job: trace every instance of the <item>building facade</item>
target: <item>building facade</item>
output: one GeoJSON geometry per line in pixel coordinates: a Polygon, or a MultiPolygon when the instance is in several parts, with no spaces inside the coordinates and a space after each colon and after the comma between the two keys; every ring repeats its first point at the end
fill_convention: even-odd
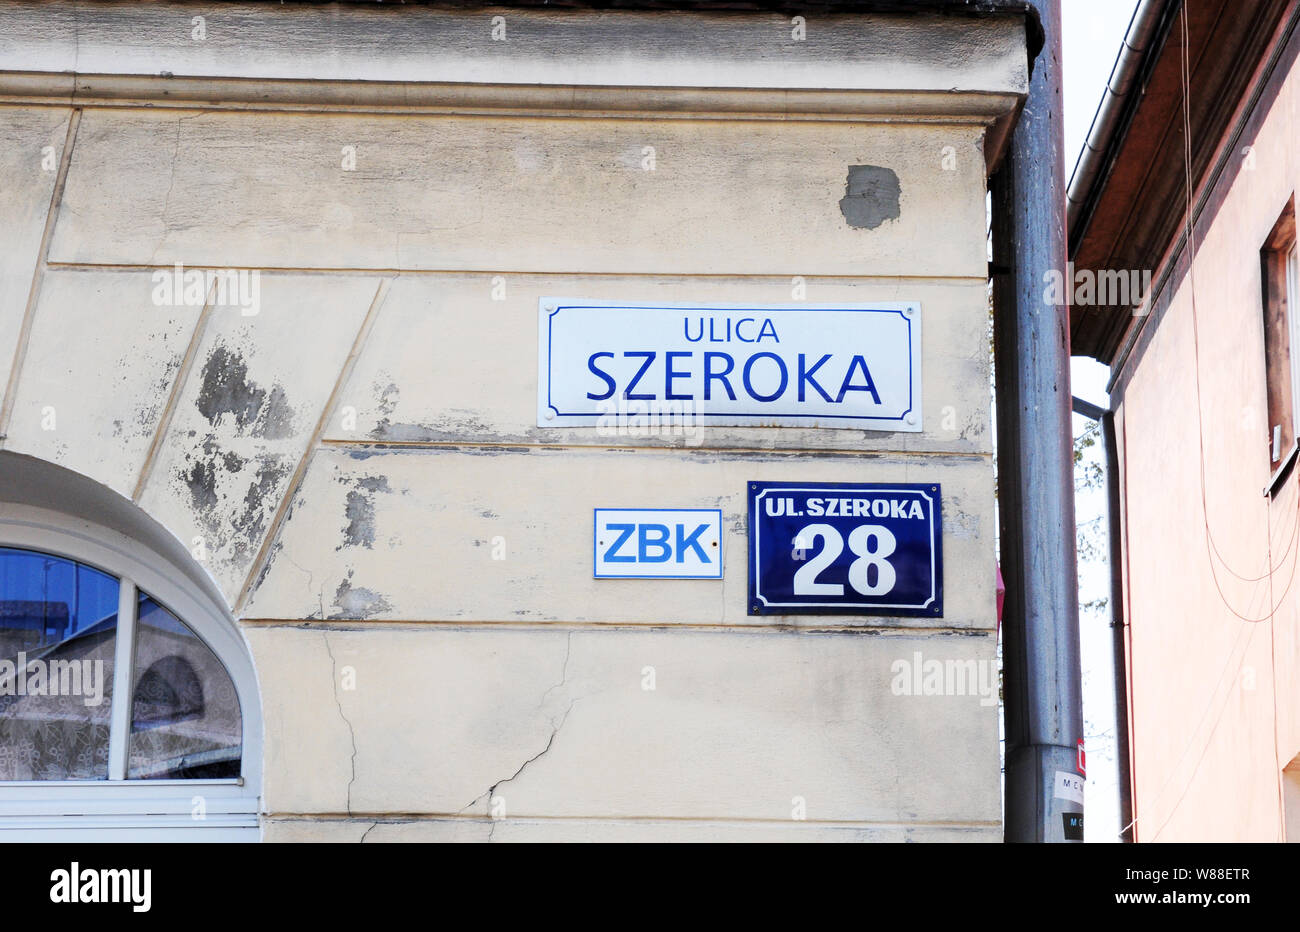
{"type": "Polygon", "coordinates": [[[1140,52],[1119,69],[1131,90],[1102,113],[1090,142],[1095,177],[1077,177],[1071,189],[1071,246],[1075,265],[1074,352],[1110,364],[1122,527],[1115,560],[1127,647],[1133,834],[1136,841],[1300,841],[1300,604],[1295,581],[1297,558],[1296,387],[1296,307],[1295,194],[1300,178],[1299,6],[1280,0],[1243,6],[1218,2],[1141,4],[1136,22],[1147,24],[1128,44],[1140,52]],[[1111,285],[1148,280],[1135,297],[1101,293],[1104,272],[1111,285]]]}
{"type": "MultiPolygon", "coordinates": [[[[995,649],[995,539],[987,313],[986,184],[1025,94],[1034,42],[1024,3],[818,4],[806,16],[680,3],[675,10],[275,3],[99,5],[0,4],[0,120],[5,128],[0,307],[0,617],[14,660],[0,750],[0,834],[296,840],[1001,840],[995,649]],[[914,335],[914,403],[896,427],[836,426],[831,419],[723,419],[610,407],[596,423],[551,425],[543,377],[599,376],[540,351],[559,305],[626,312],[592,318],[624,353],[643,351],[640,310],[674,311],[720,346],[754,341],[769,316],[811,308],[901,307],[914,335]],[[941,495],[942,613],[763,613],[752,596],[750,487],[763,482],[925,484],[941,495]],[[720,578],[598,578],[600,508],[717,510],[720,578]],[[15,684],[31,658],[105,662],[103,702],[72,711],[15,684]]],[[[673,358],[644,377],[673,395],[673,358]]],[[[898,360],[848,341],[879,373],[898,360]]],[[[803,405],[809,372],[789,370],[803,405]]],[[[850,370],[831,387],[864,390],[850,370]]],[[[885,587],[878,567],[860,587],[885,587]]]]}

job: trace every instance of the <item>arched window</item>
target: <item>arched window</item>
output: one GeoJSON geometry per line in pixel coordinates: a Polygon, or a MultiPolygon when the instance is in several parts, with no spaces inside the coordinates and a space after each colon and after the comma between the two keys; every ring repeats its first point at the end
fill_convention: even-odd
{"type": "Polygon", "coordinates": [[[260,787],[260,726],[255,675],[241,635],[207,577],[169,535],[127,501],[73,473],[0,452],[0,842],[12,839],[257,840],[260,787]],[[103,523],[43,506],[52,493],[62,503],[82,505],[103,523]]]}
{"type": "Polygon", "coordinates": [[[239,778],[242,742],[239,698],[223,664],[195,632],[152,596],[98,569],[49,553],[0,547],[0,781],[239,778]],[[114,713],[116,705],[128,705],[130,718],[114,713]],[[130,668],[118,668],[119,656],[130,668]],[[114,723],[130,724],[116,731],[114,723]]]}

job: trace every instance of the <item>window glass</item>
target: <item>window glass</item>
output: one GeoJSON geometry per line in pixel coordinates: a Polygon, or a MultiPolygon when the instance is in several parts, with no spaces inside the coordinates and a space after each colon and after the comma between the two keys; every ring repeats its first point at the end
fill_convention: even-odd
{"type": "Polygon", "coordinates": [[[63,558],[19,549],[0,548],[0,781],[18,781],[107,779],[110,713],[118,601],[118,580],[94,569],[63,558]]]}
{"type": "Polygon", "coordinates": [[[131,728],[127,776],[131,779],[177,779],[238,777],[241,771],[242,731],[240,709],[234,685],[220,660],[192,630],[151,597],[142,593],[138,606],[133,675],[131,728]]]}

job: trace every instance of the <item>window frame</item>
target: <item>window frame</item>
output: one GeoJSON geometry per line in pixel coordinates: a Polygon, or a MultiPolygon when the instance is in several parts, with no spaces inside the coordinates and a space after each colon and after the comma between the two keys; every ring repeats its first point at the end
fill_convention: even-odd
{"type": "Polygon", "coordinates": [[[1296,298],[1296,222],[1295,199],[1292,193],[1271,229],[1260,250],[1262,316],[1264,331],[1265,414],[1267,427],[1266,446],[1271,474],[1263,494],[1273,497],[1289,474],[1300,452],[1300,311],[1296,298]],[[1287,378],[1289,391],[1282,396],[1289,405],[1289,442],[1280,446],[1274,441],[1274,418],[1273,401],[1277,397],[1275,381],[1287,378]],[[1270,324],[1281,315],[1284,347],[1270,344],[1270,324]],[[1283,352],[1288,356],[1285,365],[1273,360],[1283,352]]]}
{"type": "Polygon", "coordinates": [[[1297,438],[1297,445],[1300,446],[1300,293],[1300,270],[1298,256],[1300,245],[1294,233],[1294,215],[1292,215],[1292,234],[1288,250],[1284,245],[1279,251],[1279,260],[1283,265],[1283,286],[1285,290],[1286,311],[1288,319],[1291,351],[1289,355],[1291,377],[1293,436],[1297,438]]]}
{"type": "Polygon", "coordinates": [[[112,529],[46,509],[0,502],[0,546],[43,552],[84,564],[119,579],[119,607],[110,726],[109,780],[0,782],[0,840],[92,839],[258,841],[263,743],[260,697],[255,669],[245,639],[226,609],[188,583],[181,569],[151,549],[112,529]],[[126,779],[136,616],[141,589],[181,619],[215,654],[229,673],[239,699],[243,741],[240,778],[175,780],[126,779]]]}

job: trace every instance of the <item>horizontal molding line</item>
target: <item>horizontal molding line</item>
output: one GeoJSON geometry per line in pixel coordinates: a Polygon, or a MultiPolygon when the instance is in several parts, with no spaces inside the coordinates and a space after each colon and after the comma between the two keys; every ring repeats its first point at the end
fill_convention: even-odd
{"type": "Polygon", "coordinates": [[[426,822],[490,823],[495,822],[555,822],[630,823],[675,825],[690,824],[708,825],[714,824],[761,825],[788,827],[813,826],[850,829],[897,828],[1003,828],[1001,820],[924,821],[874,821],[856,820],[778,819],[751,817],[691,816],[604,816],[514,815],[497,821],[487,816],[451,813],[276,813],[262,814],[264,821],[323,823],[360,823],[400,824],[426,822]]]}
{"type": "MultiPolygon", "coordinates": [[[[960,461],[992,461],[992,452],[971,452],[932,450],[813,448],[791,447],[718,447],[675,445],[647,446],[612,444],[606,441],[587,444],[569,442],[561,443],[532,443],[509,440],[489,441],[452,440],[446,441],[396,441],[323,438],[320,442],[321,447],[409,450],[432,449],[498,449],[576,451],[671,453],[699,453],[721,455],[739,454],[754,455],[759,454],[809,458],[847,456],[860,458],[903,459],[908,457],[937,458],[951,458],[960,461]]],[[[774,429],[781,430],[830,430],[835,428],[802,427],[770,428],[735,426],[715,426],[699,424],[696,429],[717,431],[774,429]]],[[[596,430],[592,428],[563,428],[563,430],[596,430]]]]}
{"type": "Polygon", "coordinates": [[[0,107],[111,110],[192,113],[222,113],[275,114],[305,116],[349,116],[377,118],[453,117],[481,119],[589,120],[677,122],[852,124],[856,126],[940,126],[958,128],[987,129],[990,123],[961,119],[911,115],[892,118],[860,112],[842,114],[741,112],[733,114],[714,111],[693,112],[637,110],[619,111],[556,111],[454,108],[398,109],[370,109],[355,107],[325,109],[317,107],[263,106],[197,103],[186,105],[171,101],[164,105],[149,101],[99,101],[77,97],[62,99],[27,98],[0,94],[0,107]]]}
{"type": "MultiPolygon", "coordinates": [[[[474,277],[499,276],[570,278],[738,279],[779,281],[788,284],[793,277],[802,277],[806,282],[819,280],[868,284],[907,283],[943,285],[961,284],[987,286],[987,276],[979,275],[836,274],[797,272],[781,273],[711,272],[687,272],[672,270],[642,271],[540,270],[505,269],[434,269],[371,267],[241,266],[226,264],[183,262],[185,270],[210,270],[247,269],[273,275],[351,275],[381,277],[440,276],[474,277]]],[[[158,264],[71,262],[50,260],[46,268],[70,271],[137,273],[174,270],[175,262],[158,264]]],[[[803,302],[775,302],[798,305],[803,302]]]]}
{"type": "Polygon", "coordinates": [[[171,110],[244,111],[401,116],[539,117],[565,119],[660,119],[679,120],[919,123],[986,126],[1014,111],[1023,96],[1010,90],[736,87],[719,88],[663,85],[619,85],[424,81],[392,82],[367,80],[111,74],[0,70],[0,102],[17,105],[70,106],[171,110]]]}
{"type": "Polygon", "coordinates": [[[872,637],[921,637],[948,636],[985,638],[996,634],[995,627],[960,627],[888,625],[879,624],[850,626],[748,622],[732,623],[603,622],[580,622],[553,620],[495,620],[469,621],[452,619],[442,620],[392,620],[336,619],[327,621],[289,618],[239,618],[239,625],[262,628],[288,628],[310,631],[366,632],[388,630],[423,630],[438,629],[470,634],[482,629],[564,633],[577,631],[586,633],[628,631],[670,633],[682,631],[712,633],[742,633],[760,635],[782,634],[803,635],[842,635],[872,637]]]}

